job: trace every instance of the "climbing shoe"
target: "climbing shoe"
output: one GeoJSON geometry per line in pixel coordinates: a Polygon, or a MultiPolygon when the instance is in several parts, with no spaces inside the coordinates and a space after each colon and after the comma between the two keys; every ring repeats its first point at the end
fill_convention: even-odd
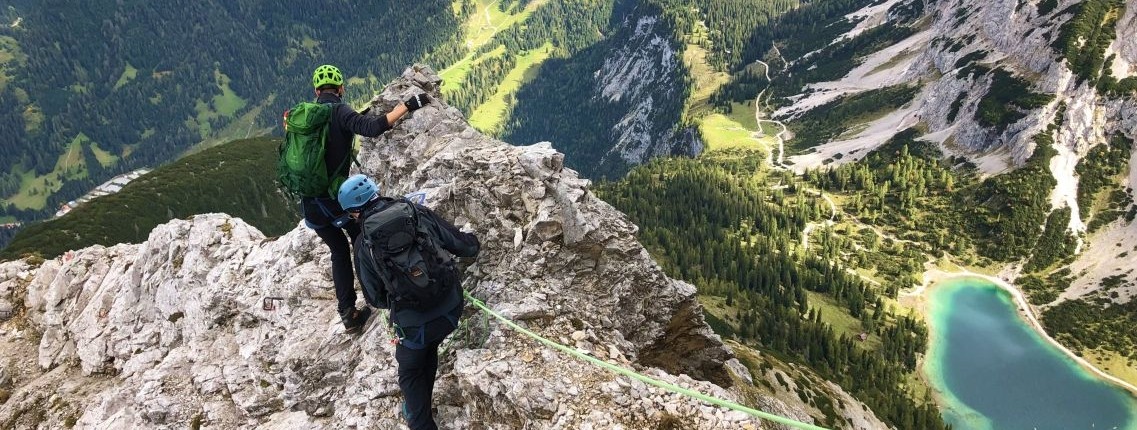
{"type": "Polygon", "coordinates": [[[340,315],[345,328],[346,333],[351,334],[356,334],[361,332],[363,327],[371,315],[372,311],[369,307],[364,306],[362,309],[357,309],[353,308],[340,315]]]}

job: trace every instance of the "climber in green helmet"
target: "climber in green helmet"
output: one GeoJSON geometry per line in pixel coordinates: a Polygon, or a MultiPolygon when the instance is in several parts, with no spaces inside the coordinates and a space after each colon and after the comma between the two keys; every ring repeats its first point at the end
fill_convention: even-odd
{"type": "MultiPolygon", "coordinates": [[[[384,115],[367,115],[359,113],[342,101],[345,91],[343,74],[336,66],[322,65],[315,69],[312,78],[312,83],[318,103],[334,105],[328,121],[324,163],[329,178],[337,178],[341,181],[348,177],[350,166],[348,161],[353,158],[355,135],[375,137],[392,128],[393,124],[409,112],[417,110],[430,102],[425,93],[416,94],[384,115]]],[[[347,333],[358,333],[371,315],[371,307],[356,308],[356,295],[350,249],[350,242],[360,233],[360,228],[339,205],[334,189],[327,195],[301,198],[301,211],[306,225],[314,230],[331,251],[332,278],[338,303],[338,311],[347,333]]]]}

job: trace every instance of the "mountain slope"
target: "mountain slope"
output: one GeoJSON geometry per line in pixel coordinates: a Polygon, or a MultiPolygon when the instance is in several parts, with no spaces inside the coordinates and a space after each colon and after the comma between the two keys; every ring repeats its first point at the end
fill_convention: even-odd
{"type": "MultiPolygon", "coordinates": [[[[866,245],[858,230],[869,227],[920,248],[895,280],[919,276],[922,262],[971,266],[1000,273],[1025,291],[1053,336],[1123,374],[1137,375],[1137,340],[1130,329],[1133,298],[1137,293],[1137,273],[1129,269],[1135,262],[1133,148],[1137,127],[1137,55],[1131,43],[1137,35],[1132,3],[1107,0],[975,3],[960,1],[925,2],[896,0],[864,6],[840,20],[841,36],[801,48],[817,32],[769,39],[775,48],[765,53],[772,65],[767,114],[786,122],[793,135],[786,135],[787,165],[832,193],[850,219],[838,220],[833,233],[853,241],[845,260],[852,269],[868,270],[857,246],[866,245]]],[[[762,92],[762,79],[740,73],[721,93],[742,102],[762,92]]]]}
{"type": "MultiPolygon", "coordinates": [[[[268,239],[236,218],[214,214],[163,224],[143,244],[86,248],[69,257],[41,262],[21,261],[0,264],[0,294],[16,311],[3,325],[7,400],[0,407],[0,422],[18,427],[43,422],[49,425],[177,427],[206,425],[271,428],[395,427],[400,422],[395,369],[381,314],[360,337],[343,337],[332,309],[325,250],[311,231],[300,226],[280,238],[268,239]],[[276,297],[275,310],[263,307],[266,297],[276,297]]],[[[460,112],[440,102],[421,109],[382,138],[364,140],[361,161],[389,195],[422,189],[437,212],[461,225],[468,223],[483,238],[483,253],[465,271],[467,288],[495,309],[539,333],[660,378],[726,398],[739,398],[723,387],[732,384],[731,353],[703,322],[693,286],[666,277],[634,238],[635,226],[585,188],[588,182],[563,169],[563,156],[543,144],[516,148],[481,136],[462,121],[460,112]]],[[[564,358],[496,325],[487,331],[474,322],[469,336],[456,336],[447,353],[436,391],[439,419],[458,428],[659,428],[757,428],[761,423],[598,371],[581,361],[564,358]]],[[[381,111],[415,91],[437,92],[440,80],[428,70],[411,70],[374,101],[381,111]]],[[[805,420],[810,418],[771,399],[756,399],[759,408],[805,420]]]]}
{"type": "Polygon", "coordinates": [[[3,12],[11,22],[0,25],[0,102],[9,107],[0,114],[0,128],[9,138],[0,143],[4,164],[0,177],[1,217],[33,220],[53,213],[58,206],[117,174],[170,161],[199,142],[220,136],[249,137],[277,124],[279,112],[294,100],[310,97],[310,76],[315,64],[335,63],[346,72],[352,96],[365,99],[368,79],[386,81],[407,65],[454,38],[460,23],[449,1],[343,4],[326,7],[299,4],[283,7],[274,3],[253,0],[236,2],[137,3],[116,1],[14,3],[3,12]]]}
{"type": "Polygon", "coordinates": [[[568,155],[567,164],[589,177],[620,177],[630,167],[660,156],[683,154],[693,155],[701,151],[701,142],[692,129],[682,123],[683,104],[689,90],[686,66],[681,61],[682,52],[675,38],[675,23],[663,16],[660,8],[649,3],[641,5],[624,15],[609,36],[568,59],[547,61],[534,81],[519,91],[503,139],[518,144],[548,140],[568,155]]]}
{"type": "Polygon", "coordinates": [[[45,258],[54,258],[69,250],[83,248],[95,244],[110,246],[120,243],[139,243],[145,240],[153,228],[174,219],[191,217],[196,214],[222,212],[241,218],[265,234],[271,236],[281,235],[293,228],[300,219],[296,203],[279,192],[276,178],[279,138],[256,138],[234,141],[204,150],[157,169],[127,184],[121,191],[86,202],[61,217],[29,225],[21,229],[0,253],[0,259],[10,260],[31,252],[45,258]]]}

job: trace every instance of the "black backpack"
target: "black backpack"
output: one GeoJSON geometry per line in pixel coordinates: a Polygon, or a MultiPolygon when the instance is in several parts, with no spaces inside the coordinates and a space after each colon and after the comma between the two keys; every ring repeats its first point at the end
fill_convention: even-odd
{"type": "MultiPolygon", "coordinates": [[[[391,202],[381,209],[366,213],[362,217],[363,244],[366,248],[387,288],[389,302],[392,310],[406,309],[427,310],[436,304],[460,284],[460,274],[451,254],[437,245],[436,240],[419,220],[419,215],[414,204],[404,199],[391,202]]],[[[363,284],[363,292],[368,302],[375,307],[380,302],[377,291],[363,284]]]]}

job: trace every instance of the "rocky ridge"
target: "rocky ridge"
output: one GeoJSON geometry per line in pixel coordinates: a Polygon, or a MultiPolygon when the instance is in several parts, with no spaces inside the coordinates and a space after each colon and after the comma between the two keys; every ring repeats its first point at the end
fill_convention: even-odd
{"type": "MultiPolygon", "coordinates": [[[[302,225],[281,237],[268,238],[238,218],[210,213],[156,227],[145,243],[81,249],[48,261],[24,260],[0,264],[0,322],[0,423],[1,427],[174,428],[209,426],[227,428],[400,428],[393,347],[382,310],[359,337],[344,335],[335,312],[327,249],[302,225]]],[[[456,110],[438,99],[439,78],[428,68],[415,66],[371,102],[382,112],[413,92],[426,91],[437,100],[377,139],[364,139],[360,160],[388,196],[421,190],[439,214],[476,230],[485,246],[481,255],[465,269],[465,287],[500,313],[545,336],[672,383],[738,402],[741,395],[730,386],[750,377],[703,320],[693,285],[667,278],[634,237],[636,226],[588,191],[588,182],[563,166],[563,157],[546,143],[516,148],[475,133],[456,110]]],[[[765,427],[758,421],[610,374],[541,346],[467,311],[469,324],[447,345],[434,400],[442,428],[682,428],[721,429],[765,427]]],[[[809,422],[810,416],[773,398],[748,401],[757,408],[809,422]]]]}

